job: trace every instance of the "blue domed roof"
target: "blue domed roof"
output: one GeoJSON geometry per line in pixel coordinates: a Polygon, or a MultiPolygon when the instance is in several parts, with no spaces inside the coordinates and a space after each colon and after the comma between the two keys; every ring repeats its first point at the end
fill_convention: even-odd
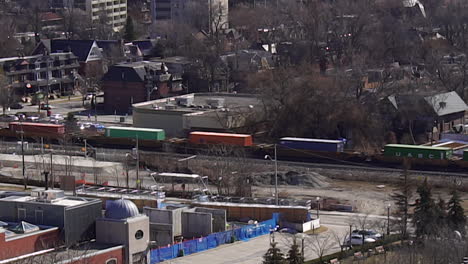
{"type": "Polygon", "coordinates": [[[137,206],[131,201],[123,199],[118,199],[120,200],[107,200],[106,203],[106,207],[105,216],[106,218],[115,219],[124,219],[132,217],[139,215],[139,212],[137,206]]]}

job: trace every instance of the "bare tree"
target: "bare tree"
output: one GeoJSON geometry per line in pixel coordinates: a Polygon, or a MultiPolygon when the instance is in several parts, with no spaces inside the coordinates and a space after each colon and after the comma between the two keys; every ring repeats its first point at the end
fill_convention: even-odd
{"type": "Polygon", "coordinates": [[[332,233],[330,232],[325,232],[325,233],[309,236],[307,240],[307,245],[319,258],[321,262],[323,261],[323,257],[328,254],[331,253],[331,250],[335,244],[334,237],[332,233]]]}
{"type": "Polygon", "coordinates": [[[7,78],[3,73],[3,71],[0,71],[0,105],[2,106],[3,114],[4,115],[5,115],[6,109],[13,103],[15,95],[13,86],[10,83],[7,79],[7,78]]]}

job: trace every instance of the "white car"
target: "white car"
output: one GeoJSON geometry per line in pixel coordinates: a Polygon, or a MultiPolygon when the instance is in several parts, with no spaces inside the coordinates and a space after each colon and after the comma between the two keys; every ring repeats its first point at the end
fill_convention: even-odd
{"type": "Polygon", "coordinates": [[[355,230],[351,233],[353,234],[357,234],[366,236],[364,237],[367,238],[371,238],[375,240],[379,240],[383,238],[382,234],[379,233],[374,230],[355,230]]]}
{"type": "Polygon", "coordinates": [[[376,240],[372,238],[364,238],[364,241],[362,235],[358,234],[352,234],[351,236],[351,240],[348,238],[350,237],[346,237],[343,243],[343,245],[349,246],[350,242],[352,246],[361,245],[363,245],[363,243],[367,244],[368,243],[372,243],[376,242],[376,240]]]}
{"type": "Polygon", "coordinates": [[[64,120],[64,116],[61,114],[52,114],[50,117],[50,119],[60,120],[64,120]]]}

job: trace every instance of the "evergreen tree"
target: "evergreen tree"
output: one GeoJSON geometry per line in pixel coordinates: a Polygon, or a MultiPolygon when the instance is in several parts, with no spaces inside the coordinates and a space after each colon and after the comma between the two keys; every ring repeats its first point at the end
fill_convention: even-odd
{"type": "Polygon", "coordinates": [[[431,189],[428,183],[426,178],[423,183],[423,184],[418,187],[417,192],[419,195],[419,199],[416,204],[413,219],[413,223],[416,228],[416,235],[419,237],[426,235],[430,235],[434,233],[438,228],[437,224],[438,220],[437,207],[432,197],[431,189]]]}
{"type": "Polygon", "coordinates": [[[400,182],[397,189],[395,191],[391,196],[394,201],[397,208],[393,211],[396,218],[402,220],[397,220],[400,230],[402,237],[406,237],[407,233],[407,223],[409,216],[409,202],[413,194],[413,189],[409,180],[409,175],[408,171],[410,168],[410,163],[406,158],[403,163],[403,169],[404,169],[403,173],[400,177],[400,182]]]}
{"type": "Polygon", "coordinates": [[[445,227],[446,224],[447,210],[446,204],[444,200],[440,197],[436,207],[437,220],[437,224],[439,227],[445,227]]]}
{"type": "Polygon", "coordinates": [[[449,227],[462,233],[465,233],[466,220],[466,216],[464,214],[464,210],[462,206],[461,205],[461,201],[458,193],[455,189],[451,192],[452,196],[448,203],[448,207],[447,220],[449,227]]]}
{"type": "Polygon", "coordinates": [[[288,253],[287,259],[286,259],[288,264],[302,264],[304,263],[304,259],[301,252],[299,251],[299,247],[297,244],[295,238],[294,241],[288,253]]]}
{"type": "Polygon", "coordinates": [[[128,15],[126,22],[124,35],[123,37],[125,41],[132,41],[136,39],[136,36],[134,27],[133,20],[130,15],[129,17],[128,15]]]}
{"type": "Polygon", "coordinates": [[[285,263],[283,254],[280,250],[280,249],[276,247],[277,243],[274,242],[270,244],[270,247],[263,257],[263,264],[283,264],[285,263]]]}

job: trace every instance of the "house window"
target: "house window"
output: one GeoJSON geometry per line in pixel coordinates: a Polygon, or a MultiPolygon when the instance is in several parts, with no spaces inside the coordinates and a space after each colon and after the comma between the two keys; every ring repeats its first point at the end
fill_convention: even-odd
{"type": "Polygon", "coordinates": [[[26,218],[26,209],[24,208],[18,208],[17,211],[18,217],[18,221],[25,220],[26,218]]]}
{"type": "Polygon", "coordinates": [[[112,259],[108,259],[105,263],[106,264],[117,264],[118,262],[116,258],[110,258],[112,259]]]}

